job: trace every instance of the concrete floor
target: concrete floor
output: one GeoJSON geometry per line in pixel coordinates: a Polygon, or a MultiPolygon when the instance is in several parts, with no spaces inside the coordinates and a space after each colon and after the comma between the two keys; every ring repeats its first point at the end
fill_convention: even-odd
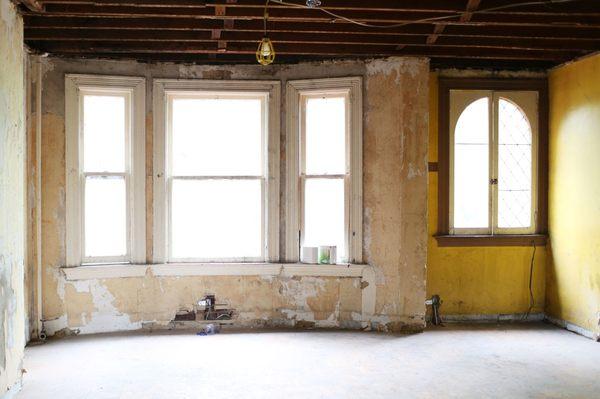
{"type": "Polygon", "coordinates": [[[82,336],[53,341],[26,349],[24,385],[18,398],[66,399],[71,398],[311,398],[600,398],[600,344],[566,331],[543,324],[442,327],[412,336],[393,336],[375,333],[318,331],[308,332],[271,332],[223,333],[212,336],[196,336],[191,332],[82,336]]]}

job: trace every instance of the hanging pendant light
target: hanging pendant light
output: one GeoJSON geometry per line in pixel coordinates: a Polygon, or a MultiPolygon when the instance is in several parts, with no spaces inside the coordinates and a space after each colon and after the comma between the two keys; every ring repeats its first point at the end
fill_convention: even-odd
{"type": "Polygon", "coordinates": [[[275,52],[271,40],[265,36],[260,42],[257,49],[256,54],[256,58],[259,64],[263,65],[267,65],[271,64],[274,60],[275,56],[275,52]]]}
{"type": "Polygon", "coordinates": [[[259,64],[264,65],[269,65],[274,61],[275,57],[275,51],[273,45],[271,41],[267,35],[267,30],[268,8],[269,0],[266,0],[264,12],[264,16],[263,20],[264,26],[264,34],[262,39],[259,43],[256,53],[256,58],[259,64]]]}

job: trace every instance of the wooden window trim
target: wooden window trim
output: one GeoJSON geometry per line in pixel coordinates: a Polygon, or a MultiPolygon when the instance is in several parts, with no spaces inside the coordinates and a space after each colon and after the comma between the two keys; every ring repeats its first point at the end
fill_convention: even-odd
{"type": "MultiPolygon", "coordinates": [[[[66,267],[78,267],[85,263],[110,264],[117,262],[137,264],[146,262],[146,253],[145,160],[145,77],[136,77],[97,75],[65,74],[65,124],[66,208],[66,267]],[[118,92],[127,94],[129,100],[127,104],[131,126],[128,135],[129,144],[127,152],[128,162],[128,171],[122,174],[130,181],[127,196],[127,220],[128,230],[127,239],[128,255],[121,257],[95,257],[85,258],[84,253],[84,185],[82,184],[83,166],[81,94],[95,91],[118,92]]],[[[104,176],[110,173],[99,173],[104,176]]]]}
{"type": "MultiPolygon", "coordinates": [[[[263,262],[275,262],[279,260],[279,182],[280,126],[280,82],[263,80],[233,80],[229,81],[196,79],[192,80],[166,79],[154,79],[153,87],[154,135],[153,186],[154,209],[153,216],[153,264],[181,263],[179,260],[169,260],[169,235],[168,172],[168,115],[168,94],[201,93],[206,94],[223,92],[232,94],[259,93],[267,95],[265,105],[267,128],[265,139],[265,155],[266,159],[265,172],[266,185],[265,194],[265,212],[264,229],[266,249],[263,262]]],[[[214,259],[201,262],[219,264],[228,262],[228,259],[214,259]]],[[[246,259],[240,259],[246,263],[251,263],[246,259]]],[[[197,263],[196,259],[186,261],[197,263]]]]}
{"type": "Polygon", "coordinates": [[[362,250],[362,227],[363,223],[362,210],[362,140],[363,134],[362,107],[362,77],[346,77],[342,78],[312,79],[288,81],[286,88],[287,133],[286,146],[287,159],[286,204],[286,223],[285,260],[289,262],[298,262],[300,257],[300,232],[303,221],[301,213],[302,203],[300,185],[300,159],[301,151],[299,147],[301,142],[300,120],[301,116],[300,108],[303,96],[308,96],[316,94],[325,94],[329,92],[346,93],[348,97],[347,109],[349,113],[348,124],[348,169],[349,181],[347,186],[345,207],[348,211],[348,219],[346,235],[347,259],[343,260],[352,263],[361,263],[363,255],[362,250]]]}
{"type": "Polygon", "coordinates": [[[438,137],[438,223],[436,238],[440,246],[513,246],[534,245],[545,245],[547,232],[548,174],[548,83],[546,78],[526,79],[482,78],[439,78],[438,105],[439,130],[438,137]],[[506,91],[537,91],[539,96],[538,117],[538,143],[537,166],[538,170],[537,193],[537,205],[538,217],[536,223],[535,234],[513,235],[450,235],[450,206],[449,201],[450,185],[450,158],[449,105],[450,90],[483,90],[506,91]]]}

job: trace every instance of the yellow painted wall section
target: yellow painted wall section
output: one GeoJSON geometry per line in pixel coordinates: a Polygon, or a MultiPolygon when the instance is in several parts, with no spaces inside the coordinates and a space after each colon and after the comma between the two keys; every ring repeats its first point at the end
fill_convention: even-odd
{"type": "MultiPolygon", "coordinates": [[[[533,247],[439,247],[434,237],[437,228],[438,206],[437,196],[438,172],[429,172],[429,193],[428,197],[429,227],[427,275],[427,293],[428,297],[434,294],[440,295],[443,302],[441,309],[442,315],[455,315],[459,316],[525,313],[529,306],[529,270],[533,251],[533,247]]],[[[429,162],[438,162],[438,73],[430,73],[430,127],[429,162]]],[[[544,305],[544,278],[546,258],[546,248],[538,247],[535,254],[533,280],[534,304],[533,313],[542,312],[544,305]]]]}
{"type": "Polygon", "coordinates": [[[598,335],[600,331],[599,321],[600,315],[600,54],[550,71],[550,159],[549,224],[551,243],[551,255],[549,259],[547,281],[547,313],[551,316],[573,323],[598,335]]]}

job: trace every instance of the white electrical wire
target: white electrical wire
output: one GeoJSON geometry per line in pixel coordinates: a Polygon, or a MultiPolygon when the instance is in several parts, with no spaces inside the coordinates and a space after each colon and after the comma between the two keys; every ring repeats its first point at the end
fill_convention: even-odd
{"type": "Polygon", "coordinates": [[[450,15],[441,16],[394,24],[386,25],[376,25],[358,21],[335,13],[321,7],[311,7],[301,4],[293,3],[282,0],[267,0],[266,5],[270,2],[302,9],[317,9],[329,15],[341,20],[364,27],[384,29],[395,28],[417,23],[422,23],[440,21],[456,18],[467,12],[471,14],[479,14],[526,6],[555,4],[575,2],[580,0],[542,0],[511,4],[484,9],[469,11],[457,11],[450,15]]]}

